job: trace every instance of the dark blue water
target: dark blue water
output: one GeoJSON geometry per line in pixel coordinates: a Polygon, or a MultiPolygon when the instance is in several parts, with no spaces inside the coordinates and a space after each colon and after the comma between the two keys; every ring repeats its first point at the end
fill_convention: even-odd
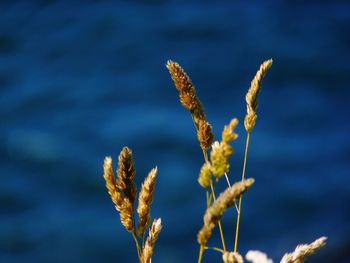
{"type": "MultiPolygon", "coordinates": [[[[106,192],[102,175],[102,162],[107,154],[116,159],[122,146],[128,145],[134,152],[138,186],[152,167],[159,166],[159,177],[152,210],[153,217],[162,217],[164,227],[157,244],[153,262],[196,262],[198,251],[196,232],[201,227],[206,195],[196,182],[199,169],[203,161],[190,116],[179,104],[176,91],[165,67],[168,58],[176,60],[185,68],[195,84],[217,138],[223,127],[233,116],[240,119],[239,140],[234,143],[235,153],[231,163],[230,181],[239,180],[242,165],[245,137],[242,121],[245,113],[244,97],[251,80],[263,59],[274,58],[274,64],[265,81],[260,98],[259,118],[251,139],[247,176],[256,178],[256,183],[243,200],[242,221],[239,249],[243,255],[251,248],[267,252],[277,263],[285,251],[292,251],[298,243],[309,242],[324,234],[329,237],[328,246],[309,262],[350,262],[350,143],[349,139],[350,5],[348,1],[190,1],[129,1],[0,1],[0,262],[137,262],[137,257],[132,239],[122,227],[117,214],[106,192]]],[[[232,248],[234,232],[234,209],[222,220],[228,245],[232,248]]],[[[207,252],[203,262],[221,262],[218,252],[207,252]]],[[[220,246],[218,230],[209,244],[220,246]]],[[[223,190],[224,181],[218,187],[223,190]]]]}

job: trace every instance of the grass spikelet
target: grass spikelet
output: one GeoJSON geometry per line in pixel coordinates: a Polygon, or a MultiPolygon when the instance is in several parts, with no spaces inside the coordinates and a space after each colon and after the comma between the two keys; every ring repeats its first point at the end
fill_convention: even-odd
{"type": "Polygon", "coordinates": [[[113,171],[112,162],[112,158],[110,157],[105,157],[104,162],[104,167],[103,165],[104,171],[104,178],[106,183],[106,187],[113,203],[118,211],[120,211],[122,207],[122,203],[123,201],[121,196],[117,189],[115,182],[115,179],[113,171]]]}
{"type": "Polygon", "coordinates": [[[133,206],[129,199],[125,198],[123,200],[122,206],[119,212],[120,212],[120,217],[122,225],[128,230],[126,231],[132,232],[134,231],[133,222],[133,213],[134,211],[133,206]]]}
{"type": "Polygon", "coordinates": [[[143,184],[142,183],[141,191],[139,195],[137,213],[138,211],[139,218],[138,233],[139,233],[141,237],[143,237],[146,229],[149,227],[151,218],[150,215],[150,207],[153,200],[153,194],[155,186],[157,173],[157,168],[153,168],[149,173],[143,184]]]}
{"type": "Polygon", "coordinates": [[[199,107],[198,103],[199,103],[194,89],[192,88],[190,89],[181,91],[179,94],[179,98],[182,105],[187,109],[191,111],[194,111],[194,109],[199,107]]]}
{"type": "Polygon", "coordinates": [[[191,89],[194,90],[194,86],[192,83],[192,82],[189,77],[183,69],[179,64],[171,60],[168,60],[166,66],[169,71],[170,74],[172,79],[174,82],[176,89],[180,92],[191,89]]]}
{"type": "Polygon", "coordinates": [[[197,135],[200,143],[201,148],[205,150],[209,149],[211,147],[214,137],[213,133],[212,132],[212,128],[210,124],[206,121],[204,120],[200,120],[199,122],[197,135]]]}
{"type": "Polygon", "coordinates": [[[203,150],[208,150],[212,144],[214,136],[213,135],[211,126],[206,120],[205,114],[201,103],[196,94],[195,88],[192,82],[189,77],[183,69],[178,63],[168,60],[166,66],[170,74],[175,86],[178,91],[181,104],[187,109],[191,112],[192,118],[194,123],[196,127],[198,139],[203,150]]]}
{"type": "Polygon", "coordinates": [[[303,263],[306,259],[308,257],[312,255],[326,244],[327,237],[322,237],[309,244],[306,244],[298,245],[293,253],[288,253],[284,255],[280,263],[303,263]]]}
{"type": "Polygon", "coordinates": [[[115,180],[113,170],[111,157],[106,157],[104,161],[104,178],[106,182],[106,187],[111,198],[113,203],[114,203],[116,209],[119,213],[121,222],[128,232],[133,232],[134,228],[133,227],[133,207],[129,199],[122,196],[118,190],[115,180]]]}
{"type": "Polygon", "coordinates": [[[212,231],[215,226],[219,221],[227,208],[233,206],[237,198],[247,191],[250,186],[254,183],[254,179],[248,179],[241,182],[235,183],[232,187],[228,187],[214,202],[206,211],[204,217],[204,223],[202,227],[197,236],[197,241],[201,246],[205,246],[207,242],[211,235],[212,231]]]}
{"type": "Polygon", "coordinates": [[[160,219],[155,219],[152,224],[151,228],[149,232],[149,235],[146,241],[145,246],[143,249],[142,254],[142,263],[150,263],[153,253],[155,244],[158,238],[160,232],[162,228],[161,219],[159,218],[160,219]]]}
{"type": "Polygon", "coordinates": [[[223,252],[222,258],[224,263],[243,263],[243,259],[241,255],[239,253],[235,252],[225,252],[224,254],[223,252]]]}
{"type": "Polygon", "coordinates": [[[211,169],[212,173],[216,178],[217,180],[227,173],[230,167],[229,164],[228,159],[233,153],[233,149],[230,143],[238,138],[238,136],[234,130],[238,124],[238,120],[235,118],[230,121],[230,124],[225,126],[222,132],[222,142],[216,142],[212,145],[212,149],[210,153],[211,169]]]}
{"type": "Polygon", "coordinates": [[[169,60],[166,65],[176,88],[179,92],[180,101],[184,107],[192,112],[196,109],[199,109],[199,112],[203,112],[201,103],[200,102],[196,95],[196,90],[189,77],[183,69],[179,64],[170,60],[169,60]]]}
{"type": "Polygon", "coordinates": [[[256,122],[257,116],[256,112],[258,105],[257,97],[261,89],[261,84],[264,77],[266,73],[270,68],[271,67],[273,62],[272,59],[271,59],[262,63],[254,78],[251,82],[251,85],[246,95],[247,109],[247,113],[245,117],[244,123],[246,131],[249,133],[253,130],[256,122]]]}
{"type": "Polygon", "coordinates": [[[249,251],[248,251],[245,257],[247,260],[248,261],[254,263],[273,263],[273,261],[272,260],[268,258],[266,254],[260,251],[256,250],[251,250],[249,251]]]}
{"type": "Polygon", "coordinates": [[[134,179],[136,174],[133,162],[132,156],[132,152],[128,147],[124,147],[120,153],[119,158],[118,156],[119,164],[118,162],[117,180],[116,185],[119,190],[130,202],[133,206],[136,196],[137,192],[136,186],[134,182],[134,179]]]}
{"type": "Polygon", "coordinates": [[[211,171],[210,165],[208,163],[204,163],[200,171],[199,177],[198,179],[198,183],[204,188],[209,188],[211,184],[212,181],[211,176],[212,176],[211,171]]]}
{"type": "Polygon", "coordinates": [[[225,126],[222,133],[222,141],[228,143],[230,143],[238,138],[238,134],[234,132],[234,131],[238,124],[239,123],[237,118],[233,118],[230,122],[230,124],[225,126]]]}
{"type": "Polygon", "coordinates": [[[211,152],[210,153],[211,166],[211,170],[214,176],[218,179],[222,177],[223,175],[229,171],[229,165],[227,155],[226,157],[225,152],[227,153],[228,150],[226,146],[228,146],[228,145],[224,143],[220,143],[216,141],[216,142],[213,143],[211,152]]]}

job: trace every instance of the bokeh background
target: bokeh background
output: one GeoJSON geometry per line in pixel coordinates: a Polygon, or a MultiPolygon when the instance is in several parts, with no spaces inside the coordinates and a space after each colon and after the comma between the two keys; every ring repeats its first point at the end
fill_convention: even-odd
{"type": "MultiPolygon", "coordinates": [[[[197,183],[197,175],[203,160],[189,113],[179,105],[176,91],[165,67],[168,58],[178,61],[191,76],[215,133],[219,137],[223,126],[234,116],[240,119],[239,140],[234,143],[235,155],[231,160],[230,181],[239,181],[242,166],[245,138],[242,122],[245,112],[244,96],[256,71],[263,60],[273,57],[274,65],[266,77],[260,98],[259,118],[251,139],[247,176],[256,178],[256,183],[244,199],[239,249],[243,255],[251,248],[267,252],[277,263],[285,251],[292,251],[297,244],[309,242],[324,234],[329,237],[328,246],[309,262],[350,262],[350,144],[349,139],[350,5],[348,1],[208,1],[129,0],[125,1],[0,1],[0,262],[138,262],[132,238],[122,227],[104,186],[102,167],[104,157],[109,154],[116,160],[121,148],[126,144],[134,151],[138,187],[151,168],[158,165],[159,174],[152,211],[153,217],[161,217],[164,227],[156,247],[153,262],[196,262],[198,251],[195,234],[201,226],[206,196],[197,183]]],[[[234,209],[223,220],[227,243],[232,248],[234,232],[234,209]]],[[[221,262],[220,253],[208,251],[203,262],[221,262]]],[[[218,230],[209,244],[221,247],[218,230]]],[[[223,181],[218,188],[226,187],[223,181]]]]}

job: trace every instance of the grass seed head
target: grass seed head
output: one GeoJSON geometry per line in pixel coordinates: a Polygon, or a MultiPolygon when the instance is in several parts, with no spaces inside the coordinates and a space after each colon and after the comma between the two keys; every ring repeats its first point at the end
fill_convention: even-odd
{"type": "Polygon", "coordinates": [[[243,263],[243,259],[241,255],[239,253],[235,252],[231,252],[225,251],[227,252],[223,253],[222,258],[224,263],[243,263]]]}
{"type": "Polygon", "coordinates": [[[208,150],[211,146],[213,142],[214,136],[212,132],[212,128],[210,124],[206,121],[204,120],[200,120],[199,122],[197,135],[200,143],[201,148],[204,150],[208,150]]]}
{"type": "Polygon", "coordinates": [[[261,88],[262,81],[265,75],[272,65],[273,62],[272,59],[268,60],[267,60],[262,63],[253,80],[251,81],[251,85],[246,95],[247,109],[247,113],[245,117],[244,123],[246,131],[249,133],[254,129],[257,117],[256,112],[258,105],[257,97],[260,92],[261,88]]]}
{"type": "Polygon", "coordinates": [[[220,143],[216,141],[212,146],[212,149],[210,153],[211,169],[212,174],[218,179],[222,177],[223,175],[229,171],[229,164],[227,156],[225,154],[231,148],[225,147],[228,145],[225,143],[220,143]]]}
{"type": "Polygon", "coordinates": [[[139,195],[137,211],[139,216],[139,220],[138,231],[141,237],[144,235],[145,230],[149,227],[151,218],[150,213],[151,204],[153,200],[153,194],[155,187],[157,172],[157,168],[155,168],[150,171],[143,184],[142,183],[141,191],[139,195]]]}
{"type": "Polygon", "coordinates": [[[144,247],[142,253],[141,257],[142,259],[142,263],[150,263],[153,253],[156,241],[157,241],[159,234],[162,228],[162,225],[160,217],[159,219],[155,219],[152,224],[151,228],[149,231],[149,235],[147,239],[144,247]]]}
{"type": "Polygon", "coordinates": [[[209,149],[213,141],[214,136],[212,132],[212,128],[206,118],[202,104],[196,94],[196,90],[189,77],[183,69],[178,63],[169,60],[166,65],[168,69],[175,86],[179,93],[180,102],[185,108],[189,110],[192,116],[193,121],[196,127],[198,139],[200,143],[201,149],[205,150],[209,149]]]}
{"type": "Polygon", "coordinates": [[[207,188],[211,186],[210,185],[212,181],[212,177],[210,165],[208,163],[204,163],[200,171],[199,178],[198,177],[198,182],[203,188],[207,188]]]}
{"type": "Polygon", "coordinates": [[[280,263],[303,263],[306,259],[308,257],[312,255],[326,244],[327,237],[322,237],[309,244],[305,244],[299,245],[296,248],[294,252],[285,254],[282,259],[280,263]]]}
{"type": "Polygon", "coordinates": [[[106,183],[106,187],[113,203],[118,211],[120,211],[122,206],[122,202],[123,202],[122,198],[116,187],[112,164],[112,158],[110,157],[105,157],[104,164],[103,169],[104,167],[104,178],[106,183]]]}
{"type": "Polygon", "coordinates": [[[238,120],[239,119],[235,118],[231,120],[230,124],[225,126],[222,133],[222,141],[228,143],[230,143],[238,138],[238,134],[234,131],[238,124],[238,120]]]}
{"type": "Polygon", "coordinates": [[[118,161],[117,180],[116,185],[118,189],[123,195],[123,197],[126,197],[130,202],[133,206],[136,196],[137,192],[136,186],[134,182],[134,180],[136,173],[132,157],[132,152],[128,147],[124,147],[120,153],[120,154],[118,158],[119,162],[118,161]]]}

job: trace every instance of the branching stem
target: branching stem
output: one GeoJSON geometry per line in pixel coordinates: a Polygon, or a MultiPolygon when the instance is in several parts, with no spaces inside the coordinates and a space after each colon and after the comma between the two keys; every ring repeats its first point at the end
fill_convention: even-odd
{"type": "Polygon", "coordinates": [[[209,250],[213,250],[221,253],[225,253],[223,250],[216,247],[207,247],[206,245],[205,249],[207,250],[211,249],[209,250]]]}

